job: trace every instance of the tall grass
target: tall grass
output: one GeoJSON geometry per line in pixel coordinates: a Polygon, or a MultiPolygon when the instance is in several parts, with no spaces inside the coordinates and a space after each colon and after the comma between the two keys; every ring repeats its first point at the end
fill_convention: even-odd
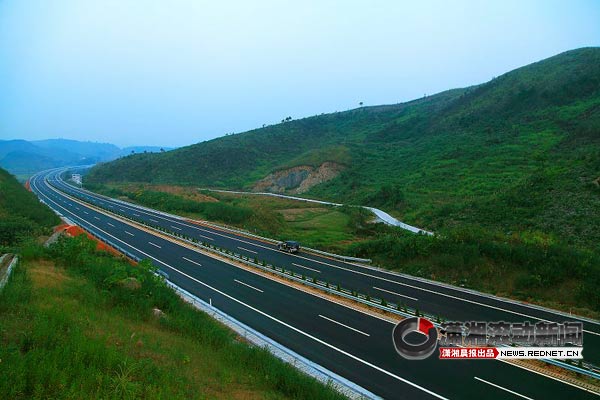
{"type": "Polygon", "coordinates": [[[240,342],[230,330],[185,303],[158,278],[152,274],[153,267],[147,261],[134,266],[123,260],[95,250],[93,242],[81,236],[73,239],[62,239],[49,249],[29,250],[0,297],[0,394],[11,399],[82,398],[199,398],[224,396],[236,398],[241,390],[266,398],[290,398],[341,399],[341,395],[279,360],[266,351],[240,342]],[[59,266],[60,285],[52,286],[52,264],[59,266]],[[134,289],[122,283],[134,278],[140,285],[134,289]],[[166,316],[158,319],[151,310],[157,306],[166,316]],[[187,370],[202,372],[190,374],[187,370]]]}

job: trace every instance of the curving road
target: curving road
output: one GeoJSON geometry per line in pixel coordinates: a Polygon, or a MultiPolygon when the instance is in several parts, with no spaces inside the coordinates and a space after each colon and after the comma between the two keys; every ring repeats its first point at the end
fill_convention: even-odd
{"type": "MultiPolygon", "coordinates": [[[[515,316],[514,312],[543,313],[558,319],[556,314],[471,293],[432,283],[306,254],[294,256],[276,252],[272,245],[212,228],[193,224],[178,218],[99,196],[69,186],[57,178],[58,172],[39,173],[31,179],[32,190],[50,207],[99,236],[107,238],[141,258],[150,259],[157,267],[166,272],[174,283],[212,304],[235,318],[311,360],[351,380],[382,397],[393,399],[445,398],[534,399],[565,398],[574,399],[595,397],[586,391],[498,361],[443,361],[434,357],[421,361],[407,361],[395,353],[391,339],[392,323],[304,292],[207,256],[126,223],[110,214],[97,211],[83,202],[67,196],[65,192],[108,207],[115,207],[121,212],[134,214],[180,229],[224,247],[235,246],[249,255],[271,260],[280,265],[297,265],[297,271],[306,273],[306,268],[312,268],[314,273],[350,280],[352,284],[372,285],[375,281],[380,289],[393,288],[394,294],[418,303],[423,311],[425,303],[442,307],[444,302],[457,305],[456,315],[474,315],[472,308],[484,312],[483,316],[498,313],[515,316]],[[504,311],[506,304],[519,308],[514,311],[504,311]],[[52,181],[60,190],[50,185],[45,178],[52,181]]],[[[586,329],[594,329],[594,324],[586,321],[586,329]]],[[[453,312],[453,307],[448,305],[443,311],[453,312]]]]}

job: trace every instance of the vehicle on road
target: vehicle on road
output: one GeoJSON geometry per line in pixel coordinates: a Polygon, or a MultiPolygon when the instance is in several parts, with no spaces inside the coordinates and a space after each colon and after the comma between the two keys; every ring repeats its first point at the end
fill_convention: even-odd
{"type": "Polygon", "coordinates": [[[277,246],[279,250],[284,251],[290,253],[295,253],[299,252],[300,248],[300,243],[296,241],[283,241],[285,242],[280,242],[277,246]]]}

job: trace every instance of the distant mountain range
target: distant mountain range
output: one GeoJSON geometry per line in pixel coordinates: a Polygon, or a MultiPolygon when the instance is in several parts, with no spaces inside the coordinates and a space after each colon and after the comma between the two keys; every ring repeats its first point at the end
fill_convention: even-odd
{"type": "Polygon", "coordinates": [[[163,148],[155,146],[134,146],[121,148],[109,143],[86,142],[64,139],[51,139],[35,141],[17,140],[0,140],[0,166],[15,175],[22,178],[44,169],[70,165],[92,164],[114,160],[120,157],[134,153],[148,153],[172,150],[172,148],[163,148]]]}

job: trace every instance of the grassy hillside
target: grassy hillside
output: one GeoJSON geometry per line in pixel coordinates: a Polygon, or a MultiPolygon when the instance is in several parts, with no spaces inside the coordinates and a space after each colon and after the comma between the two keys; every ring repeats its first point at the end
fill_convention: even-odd
{"type": "Polygon", "coordinates": [[[162,154],[138,154],[95,167],[87,179],[96,183],[115,181],[163,183],[247,189],[270,172],[295,165],[335,161],[347,166],[341,176],[312,188],[308,196],[380,207],[410,223],[437,231],[473,224],[505,232],[524,231],[543,232],[547,239],[594,247],[600,239],[600,114],[600,48],[585,48],[567,52],[510,72],[482,85],[449,91],[403,104],[372,107],[302,119],[216,139],[162,154]]]}
{"type": "Polygon", "coordinates": [[[12,247],[19,246],[22,242],[41,234],[49,232],[51,227],[58,224],[61,220],[48,208],[39,202],[38,198],[32,193],[28,191],[11,175],[6,171],[0,168],[0,253],[12,247]]]}
{"type": "Polygon", "coordinates": [[[130,184],[91,185],[92,190],[168,212],[228,224],[272,238],[299,240],[303,245],[337,253],[372,259],[376,266],[532,303],[595,318],[600,315],[600,253],[595,249],[585,249],[551,240],[542,232],[513,232],[509,234],[472,225],[467,225],[445,230],[443,235],[430,236],[416,235],[398,228],[368,223],[372,216],[364,209],[353,207],[328,207],[280,198],[199,191],[193,188],[164,185],[130,184]]]}
{"type": "Polygon", "coordinates": [[[48,249],[38,246],[30,246],[23,250],[22,259],[0,297],[0,391],[5,399],[191,399],[225,398],[234,399],[343,399],[341,395],[279,360],[263,349],[249,346],[227,328],[185,303],[159,279],[151,274],[152,266],[146,261],[134,267],[122,259],[94,250],[96,245],[84,236],[61,240],[48,249]],[[163,314],[156,315],[153,308],[158,308],[163,314]]]}

